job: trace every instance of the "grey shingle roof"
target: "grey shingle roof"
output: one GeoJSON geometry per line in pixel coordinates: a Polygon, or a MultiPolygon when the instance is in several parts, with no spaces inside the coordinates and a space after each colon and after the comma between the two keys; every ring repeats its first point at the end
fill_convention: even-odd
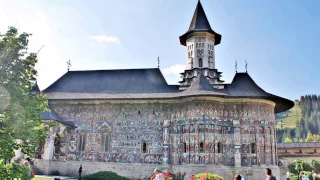
{"type": "Polygon", "coordinates": [[[320,142],[299,142],[297,143],[278,143],[278,148],[304,148],[308,147],[312,148],[316,148],[320,147],[320,142]]]}
{"type": "Polygon", "coordinates": [[[165,80],[161,72],[158,68],[153,69],[134,69],[104,70],[82,71],[69,71],[54,83],[42,92],[49,93],[55,92],[82,93],[107,93],[111,94],[128,93],[156,93],[177,92],[179,91],[177,86],[169,86],[165,80]]]}
{"type": "Polygon", "coordinates": [[[225,89],[230,96],[235,97],[242,97],[257,98],[270,100],[276,103],[275,109],[275,113],[277,113],[285,111],[290,109],[294,106],[294,102],[290,100],[277,96],[274,95],[266,92],[255,83],[248,73],[236,73],[236,74],[231,83],[232,84],[229,84],[225,85],[225,89]]]}
{"type": "Polygon", "coordinates": [[[50,107],[49,110],[50,108],[50,112],[41,112],[40,115],[43,121],[55,121],[59,123],[73,127],[76,127],[74,123],[71,121],[65,121],[60,118],[50,107]]]}
{"type": "Polygon", "coordinates": [[[178,90],[179,85],[168,85],[165,80],[159,69],[140,69],[132,70],[115,70],[93,71],[72,71],[67,73],[44,91],[47,95],[49,99],[65,100],[77,99],[79,100],[90,99],[170,99],[197,96],[217,96],[227,98],[240,98],[263,99],[270,100],[276,103],[275,110],[276,113],[285,111],[293,107],[294,103],[291,101],[268,93],[258,86],[247,73],[236,73],[236,74],[231,84],[225,84],[225,89],[215,89],[202,74],[194,79],[189,88],[183,91],[178,90]]]}
{"type": "Polygon", "coordinates": [[[189,34],[193,32],[207,32],[211,33],[215,35],[215,45],[220,44],[221,40],[221,35],[212,30],[212,29],[204,11],[204,10],[200,1],[198,1],[193,17],[188,30],[184,35],[180,36],[180,43],[185,46],[186,44],[186,39],[189,34]]]}

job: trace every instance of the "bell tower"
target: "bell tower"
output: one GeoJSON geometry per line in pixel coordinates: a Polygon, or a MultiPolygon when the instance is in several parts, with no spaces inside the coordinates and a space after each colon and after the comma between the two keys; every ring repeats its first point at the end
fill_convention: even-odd
{"type": "Polygon", "coordinates": [[[214,50],[216,45],[220,44],[221,40],[221,35],[212,30],[201,3],[199,0],[196,7],[193,17],[188,30],[186,33],[179,37],[181,45],[186,46],[186,51],[187,62],[185,72],[181,73],[182,77],[182,81],[180,81],[180,90],[186,89],[191,83],[194,77],[195,77],[202,73],[212,85],[217,84],[213,87],[219,87],[217,85],[225,81],[220,80],[221,72],[218,72],[215,66],[215,54],[214,50]]]}

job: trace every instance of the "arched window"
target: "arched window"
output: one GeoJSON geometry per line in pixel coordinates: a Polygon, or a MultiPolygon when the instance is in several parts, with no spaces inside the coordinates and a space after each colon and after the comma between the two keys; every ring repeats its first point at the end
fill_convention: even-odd
{"type": "Polygon", "coordinates": [[[199,67],[203,67],[203,62],[202,58],[199,58],[199,67]]]}
{"type": "Polygon", "coordinates": [[[199,153],[204,153],[204,144],[205,143],[201,142],[199,144],[199,153]]]}
{"type": "Polygon", "coordinates": [[[198,48],[198,43],[196,43],[196,48],[198,48]]]}
{"type": "Polygon", "coordinates": [[[203,44],[205,43],[202,43],[202,47],[203,49],[205,45],[203,44]]]}
{"type": "Polygon", "coordinates": [[[192,57],[190,56],[190,52],[188,52],[188,58],[192,57]]]}
{"type": "Polygon", "coordinates": [[[81,131],[79,137],[79,151],[85,151],[85,143],[86,135],[85,131],[81,131]]]}
{"type": "Polygon", "coordinates": [[[106,132],[105,130],[102,134],[102,139],[101,137],[102,144],[101,148],[102,146],[102,151],[104,152],[108,152],[109,150],[109,138],[107,130],[106,132]]]}
{"type": "Polygon", "coordinates": [[[251,143],[250,146],[251,154],[255,154],[256,152],[256,144],[255,143],[251,143]]]}
{"type": "Polygon", "coordinates": [[[217,147],[218,149],[218,153],[222,153],[223,152],[222,143],[220,141],[217,146],[219,147],[217,147]]]}
{"type": "Polygon", "coordinates": [[[142,144],[142,153],[146,153],[147,151],[147,144],[148,143],[144,142],[142,144]]]}

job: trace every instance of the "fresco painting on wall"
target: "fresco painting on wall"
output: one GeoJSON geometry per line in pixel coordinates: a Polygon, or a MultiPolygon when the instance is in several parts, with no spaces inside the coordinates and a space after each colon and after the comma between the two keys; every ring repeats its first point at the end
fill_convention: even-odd
{"type": "Polygon", "coordinates": [[[158,164],[163,163],[163,158],[169,157],[171,164],[222,164],[228,166],[234,166],[236,160],[234,154],[237,153],[234,149],[234,145],[240,145],[240,159],[242,167],[244,166],[267,163],[272,165],[274,157],[274,135],[269,127],[273,128],[272,123],[274,117],[272,116],[273,110],[270,106],[262,103],[250,104],[228,104],[209,102],[194,102],[182,105],[166,104],[138,104],[134,106],[122,104],[107,104],[70,106],[64,105],[54,106],[55,111],[59,113],[63,119],[69,120],[77,122],[79,128],[69,131],[63,139],[65,143],[61,148],[60,152],[66,154],[68,160],[100,161],[114,163],[143,163],[158,164]],[[84,132],[85,137],[83,150],[79,150],[80,136],[79,132],[84,132]],[[256,142],[256,150],[250,150],[250,142],[256,142]],[[264,127],[268,124],[268,128],[264,127]]]}

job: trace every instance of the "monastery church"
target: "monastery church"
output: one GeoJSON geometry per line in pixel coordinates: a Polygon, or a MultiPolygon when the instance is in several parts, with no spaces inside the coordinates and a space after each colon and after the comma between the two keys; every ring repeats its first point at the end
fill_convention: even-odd
{"type": "Polygon", "coordinates": [[[37,172],[47,174],[58,171],[62,175],[76,176],[81,163],[83,167],[83,175],[105,170],[113,171],[123,176],[138,178],[149,176],[155,167],[165,171],[186,172],[188,177],[192,174],[206,171],[219,174],[228,180],[232,178],[235,173],[242,173],[249,179],[265,179],[264,168],[270,167],[279,180],[283,173],[277,165],[278,160],[277,151],[275,113],[286,111],[293,107],[294,103],[287,99],[268,93],[257,85],[247,72],[237,72],[231,83],[225,83],[220,79],[222,72],[217,71],[214,48],[222,42],[222,35],[212,30],[200,0],[198,2],[188,30],[179,37],[180,43],[186,50],[186,69],[181,74],[182,78],[178,85],[168,85],[159,68],[147,69],[127,69],[75,71],[69,71],[42,92],[47,95],[50,112],[40,113],[44,122],[52,122],[59,125],[50,129],[50,133],[44,147],[39,151],[34,165],[37,172]]]}

